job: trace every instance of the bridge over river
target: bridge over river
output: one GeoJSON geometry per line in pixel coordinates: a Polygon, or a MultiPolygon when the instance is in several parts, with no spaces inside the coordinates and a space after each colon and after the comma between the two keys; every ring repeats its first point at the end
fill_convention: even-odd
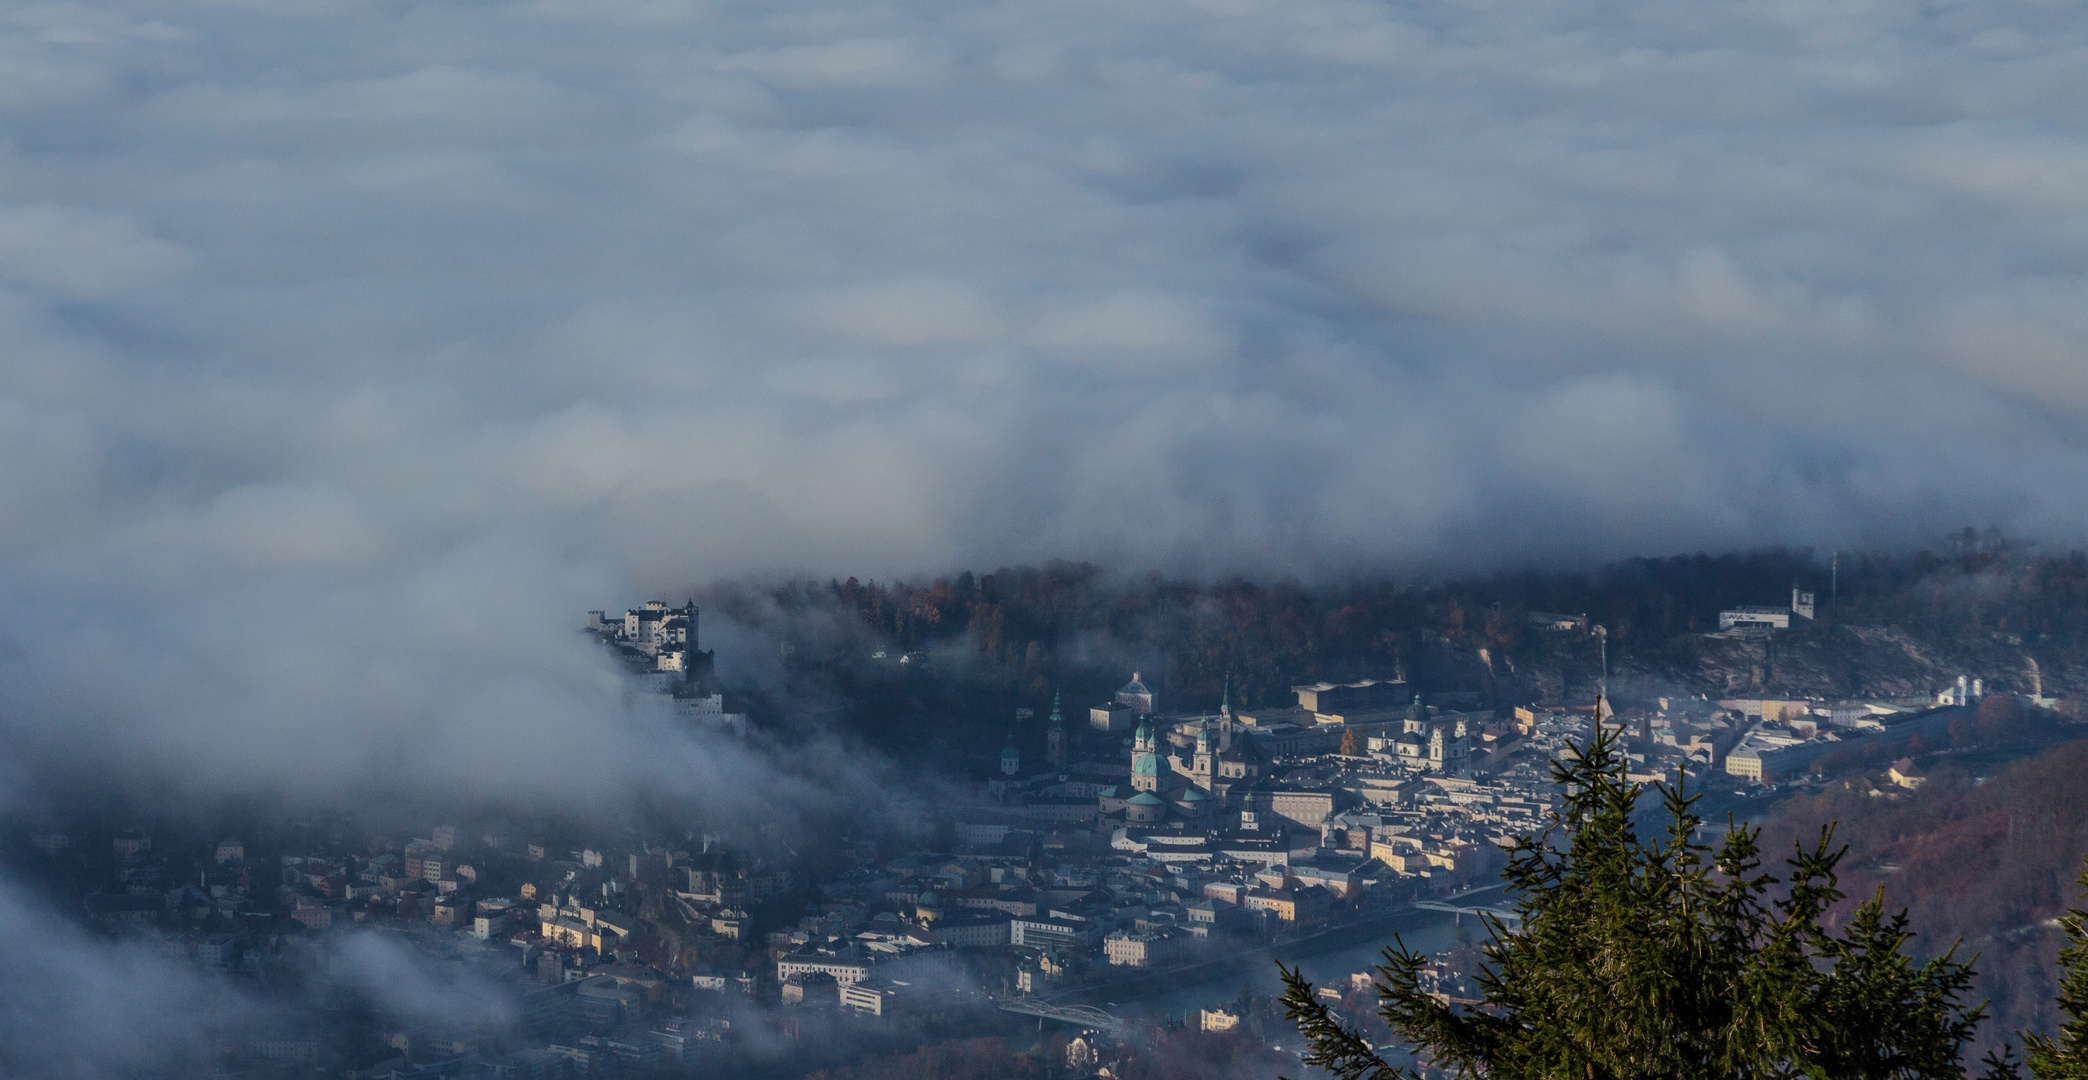
{"type": "Polygon", "coordinates": [[[1120,1031],[1128,1027],[1127,1022],[1097,1007],[1077,1004],[1063,1005],[1032,999],[1004,1000],[999,1006],[1002,1011],[1037,1017],[1101,1030],[1120,1031]]]}
{"type": "Polygon", "coordinates": [[[1518,912],[1506,908],[1490,906],[1471,906],[1433,900],[1415,901],[1411,906],[1417,909],[1447,912],[1458,914],[1480,914],[1491,915],[1512,928],[1522,920],[1518,912]]]}

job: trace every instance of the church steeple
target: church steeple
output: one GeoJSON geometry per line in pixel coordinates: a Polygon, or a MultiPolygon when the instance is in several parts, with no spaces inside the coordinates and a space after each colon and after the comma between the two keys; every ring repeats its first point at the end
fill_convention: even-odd
{"type": "Polygon", "coordinates": [[[1159,755],[1155,748],[1155,738],[1149,720],[1142,720],[1134,736],[1134,751],[1132,756],[1131,785],[1139,791],[1148,792],[1156,791],[1159,787],[1160,775],[1159,755]]]}
{"type": "Polygon", "coordinates": [[[1048,720],[1046,754],[1047,762],[1055,768],[1064,768],[1067,762],[1068,752],[1068,735],[1065,725],[1061,707],[1060,693],[1055,690],[1053,704],[1048,720]]]}
{"type": "Polygon", "coordinates": [[[1016,742],[1014,728],[1011,724],[1007,739],[1001,754],[1000,768],[1002,775],[1011,777],[1017,775],[1020,770],[1020,755],[1016,742]]]}

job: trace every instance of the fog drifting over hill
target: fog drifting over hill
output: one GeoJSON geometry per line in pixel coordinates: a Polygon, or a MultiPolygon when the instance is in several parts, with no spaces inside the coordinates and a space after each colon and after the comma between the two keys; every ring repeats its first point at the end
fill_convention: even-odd
{"type": "MultiPolygon", "coordinates": [[[[613,682],[559,620],[717,573],[907,571],[1070,556],[1173,571],[1327,574],[1772,543],[1897,544],[1967,523],[2069,541],[2088,525],[2088,283],[2087,20],[2076,7],[2027,3],[1643,5],[1300,2],[750,3],[661,0],[460,4],[303,2],[18,5],[0,30],[0,327],[0,592],[11,741],[28,755],[174,762],[206,783],[292,762],[348,785],[376,743],[515,784],[542,782],[524,754],[483,752],[488,732],[555,737],[614,700],[613,682]]],[[[598,763],[632,783],[628,745],[608,739],[598,763]]]]}

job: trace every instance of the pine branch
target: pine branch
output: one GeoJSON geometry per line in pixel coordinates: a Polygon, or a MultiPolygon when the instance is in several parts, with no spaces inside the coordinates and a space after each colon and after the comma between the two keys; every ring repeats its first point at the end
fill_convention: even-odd
{"type": "Polygon", "coordinates": [[[1386,1063],[1357,1031],[1340,1022],[1324,1004],[1316,998],[1312,984],[1304,979],[1299,968],[1285,968],[1280,961],[1276,964],[1287,989],[1282,999],[1288,1019],[1296,1025],[1312,1049],[1300,1059],[1303,1064],[1325,1069],[1340,1080],[1415,1080],[1410,1074],[1386,1063]]]}

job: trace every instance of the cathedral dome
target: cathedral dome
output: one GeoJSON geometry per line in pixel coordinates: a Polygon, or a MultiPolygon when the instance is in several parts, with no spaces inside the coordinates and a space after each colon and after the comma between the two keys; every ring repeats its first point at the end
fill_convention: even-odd
{"type": "Polygon", "coordinates": [[[1130,805],[1144,807],[1155,807],[1164,805],[1163,800],[1150,791],[1140,793],[1125,801],[1130,805]]]}

